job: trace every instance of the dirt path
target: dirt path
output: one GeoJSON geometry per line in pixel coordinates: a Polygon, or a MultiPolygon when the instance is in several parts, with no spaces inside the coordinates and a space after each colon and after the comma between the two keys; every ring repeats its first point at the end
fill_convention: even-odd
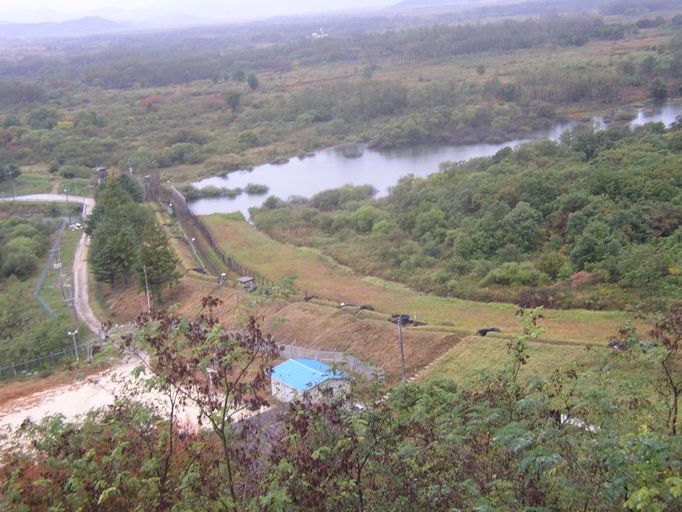
{"type": "MultiPolygon", "coordinates": [[[[87,258],[89,246],[89,237],[83,233],[76,249],[73,266],[75,307],[77,317],[86,324],[89,329],[98,336],[101,336],[101,323],[97,318],[89,304],[87,258]]],[[[69,196],[58,194],[34,194],[30,195],[18,196],[14,200],[24,202],[69,202],[83,205],[82,219],[84,219],[91,213],[95,203],[93,198],[81,196],[69,196]]]]}
{"type": "Polygon", "coordinates": [[[64,415],[67,419],[72,419],[87,412],[93,408],[100,407],[113,403],[115,395],[121,384],[117,381],[129,375],[137,365],[134,361],[128,360],[108,370],[87,377],[80,381],[62,385],[13,400],[0,406],[0,431],[10,432],[16,430],[26,418],[39,422],[45,416],[59,413],[64,415]]]}
{"type": "MultiPolygon", "coordinates": [[[[61,414],[68,420],[76,420],[92,410],[113,404],[117,398],[125,395],[126,389],[135,390],[133,394],[134,398],[157,408],[165,414],[170,410],[169,401],[166,395],[156,390],[140,392],[142,384],[133,375],[133,370],[143,364],[142,360],[131,357],[110,369],[91,375],[80,381],[62,385],[15,400],[0,406],[0,434],[12,435],[27,419],[37,422],[50,415],[61,414]]],[[[189,400],[185,405],[180,406],[175,412],[178,423],[182,428],[193,430],[200,428],[199,421],[200,409],[189,400]]],[[[237,411],[233,418],[237,421],[267,411],[269,407],[263,407],[256,411],[245,410],[237,411]]]]}
{"type": "MultiPolygon", "coordinates": [[[[75,253],[73,267],[74,291],[74,305],[77,317],[86,324],[91,331],[101,338],[102,334],[101,329],[101,323],[94,314],[89,302],[87,257],[90,241],[90,237],[84,232],[80,239],[75,253]]],[[[94,200],[84,202],[82,218],[85,219],[91,212],[94,207],[94,200]]]]}

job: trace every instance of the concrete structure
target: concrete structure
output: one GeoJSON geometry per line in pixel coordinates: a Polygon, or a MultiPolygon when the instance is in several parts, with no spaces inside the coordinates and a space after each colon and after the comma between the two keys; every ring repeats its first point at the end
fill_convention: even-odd
{"type": "Polygon", "coordinates": [[[237,282],[243,286],[245,291],[250,292],[255,290],[256,288],[255,279],[251,276],[242,276],[237,279],[237,282]]]}
{"type": "Polygon", "coordinates": [[[304,394],[316,400],[323,396],[322,390],[331,389],[333,394],[347,392],[349,384],[349,377],[345,374],[334,370],[326,364],[314,359],[290,359],[274,367],[271,376],[271,387],[273,396],[283,402],[289,402],[301,398],[304,394]]]}

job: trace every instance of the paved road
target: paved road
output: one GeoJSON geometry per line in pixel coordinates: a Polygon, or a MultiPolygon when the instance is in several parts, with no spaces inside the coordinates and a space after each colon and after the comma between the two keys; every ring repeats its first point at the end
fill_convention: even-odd
{"type": "MultiPolygon", "coordinates": [[[[87,255],[90,241],[88,236],[83,232],[75,252],[73,271],[74,285],[74,305],[77,317],[86,324],[91,331],[101,337],[101,323],[96,317],[89,304],[88,285],[87,255]]],[[[34,194],[14,197],[14,201],[29,202],[66,202],[67,198],[62,194],[34,194]]],[[[82,218],[84,219],[91,213],[95,203],[93,198],[69,195],[68,199],[69,203],[83,204],[82,218]]],[[[12,198],[2,198],[0,201],[12,201],[12,198]]]]}
{"type": "MultiPolygon", "coordinates": [[[[11,197],[7,198],[0,198],[0,201],[9,202],[15,201],[24,202],[67,202],[67,196],[64,194],[33,194],[29,195],[25,195],[15,196],[14,200],[11,197]]],[[[68,195],[68,202],[71,202],[81,204],[89,204],[94,207],[94,199],[82,196],[68,195]]]]}

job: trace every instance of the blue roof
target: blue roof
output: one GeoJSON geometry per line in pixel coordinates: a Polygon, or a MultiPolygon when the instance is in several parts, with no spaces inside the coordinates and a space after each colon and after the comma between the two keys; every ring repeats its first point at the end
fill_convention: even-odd
{"type": "Polygon", "coordinates": [[[326,364],[313,359],[300,359],[290,359],[274,367],[271,376],[300,392],[304,392],[330,379],[348,379],[346,374],[332,370],[332,368],[326,364]]]}

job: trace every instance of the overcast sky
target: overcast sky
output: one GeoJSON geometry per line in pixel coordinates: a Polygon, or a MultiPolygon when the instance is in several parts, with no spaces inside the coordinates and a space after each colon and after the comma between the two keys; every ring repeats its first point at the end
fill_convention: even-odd
{"type": "Polygon", "coordinates": [[[57,21],[76,17],[97,15],[120,20],[127,19],[136,20],[182,14],[201,19],[230,20],[252,19],[283,15],[355,9],[370,9],[394,4],[400,0],[60,0],[0,0],[0,21],[28,22],[57,21]]]}

